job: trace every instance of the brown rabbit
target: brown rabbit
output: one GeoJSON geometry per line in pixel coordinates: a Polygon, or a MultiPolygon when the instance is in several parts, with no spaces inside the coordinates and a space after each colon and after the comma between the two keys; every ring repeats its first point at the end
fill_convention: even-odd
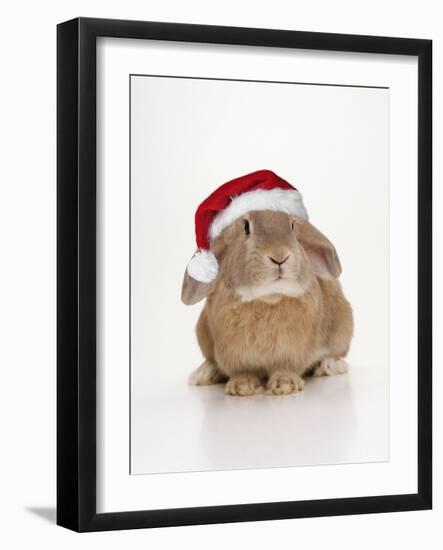
{"type": "Polygon", "coordinates": [[[197,324],[197,338],[206,361],[192,374],[190,381],[195,386],[227,381],[225,393],[232,395],[246,396],[261,392],[265,383],[269,394],[288,394],[303,389],[303,375],[309,373],[319,376],[345,372],[348,366],[342,358],[347,354],[353,330],[352,310],[345,298],[337,279],[342,270],[335,248],[309,221],[300,191],[270,170],[260,170],[224,183],[204,200],[197,208],[195,222],[197,251],[186,268],[181,297],[185,304],[193,304],[206,297],[206,303],[197,324]]]}
{"type": "Polygon", "coordinates": [[[244,396],[260,393],[266,383],[267,393],[280,395],[302,390],[304,385],[302,376],[310,372],[316,376],[340,373],[347,371],[347,365],[343,358],[348,352],[353,331],[352,311],[337,279],[341,272],[339,259],[332,243],[309,222],[283,212],[265,211],[252,211],[230,223],[211,244],[211,251],[218,260],[219,270],[216,279],[209,284],[196,281],[186,271],[183,283],[182,299],[185,304],[193,304],[206,297],[206,303],[197,324],[197,338],[206,361],[191,375],[190,384],[203,385],[227,381],[225,394],[244,396]]]}

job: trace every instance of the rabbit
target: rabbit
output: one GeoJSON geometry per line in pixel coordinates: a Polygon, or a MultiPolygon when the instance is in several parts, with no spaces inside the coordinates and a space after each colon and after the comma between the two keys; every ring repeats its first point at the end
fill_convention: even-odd
{"type": "Polygon", "coordinates": [[[344,295],[338,278],[341,273],[340,260],[332,243],[308,221],[284,212],[263,210],[248,212],[228,225],[210,245],[219,265],[217,277],[210,284],[194,280],[186,270],[182,288],[182,301],[189,305],[207,298],[196,326],[197,340],[206,361],[189,377],[191,385],[206,385],[226,382],[225,393],[232,396],[252,396],[263,392],[273,395],[285,395],[303,390],[304,382],[303,377],[309,374],[316,376],[344,373],[349,368],[344,358],[348,352],[353,333],[353,315],[351,306],[344,295]]]}

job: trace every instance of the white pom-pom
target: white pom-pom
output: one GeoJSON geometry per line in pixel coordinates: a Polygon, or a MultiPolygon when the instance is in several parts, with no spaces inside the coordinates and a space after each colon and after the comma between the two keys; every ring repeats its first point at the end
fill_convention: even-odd
{"type": "Polygon", "coordinates": [[[207,250],[199,250],[192,258],[187,267],[188,274],[194,279],[207,284],[213,281],[216,277],[218,273],[218,263],[214,254],[207,250]]]}

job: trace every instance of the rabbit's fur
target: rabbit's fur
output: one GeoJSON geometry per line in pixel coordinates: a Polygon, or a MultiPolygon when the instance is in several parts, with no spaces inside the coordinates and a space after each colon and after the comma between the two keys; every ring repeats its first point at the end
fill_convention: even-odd
{"type": "Polygon", "coordinates": [[[250,213],[229,225],[210,246],[219,263],[219,274],[212,284],[199,283],[185,273],[182,292],[182,300],[189,305],[206,297],[206,302],[197,324],[197,338],[206,361],[191,376],[191,383],[201,385],[227,381],[225,392],[232,395],[251,395],[261,392],[266,384],[267,393],[284,394],[303,389],[303,374],[335,374],[347,370],[343,358],[348,352],[353,331],[352,311],[337,279],[341,272],[339,259],[332,243],[310,223],[282,212],[259,211],[250,213]]]}

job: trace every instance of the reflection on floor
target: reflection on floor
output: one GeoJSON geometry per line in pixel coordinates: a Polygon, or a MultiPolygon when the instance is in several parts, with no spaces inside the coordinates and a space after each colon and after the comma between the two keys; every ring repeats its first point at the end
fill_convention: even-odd
{"type": "Polygon", "coordinates": [[[369,369],[353,367],[350,373],[330,377],[308,378],[303,392],[287,396],[275,396],[261,395],[243,398],[224,396],[223,385],[204,387],[191,387],[181,378],[165,394],[159,395],[154,388],[146,388],[141,401],[132,404],[140,409],[132,423],[132,474],[273,467],[383,461],[388,459],[388,381],[380,376],[374,377],[369,369]]]}

